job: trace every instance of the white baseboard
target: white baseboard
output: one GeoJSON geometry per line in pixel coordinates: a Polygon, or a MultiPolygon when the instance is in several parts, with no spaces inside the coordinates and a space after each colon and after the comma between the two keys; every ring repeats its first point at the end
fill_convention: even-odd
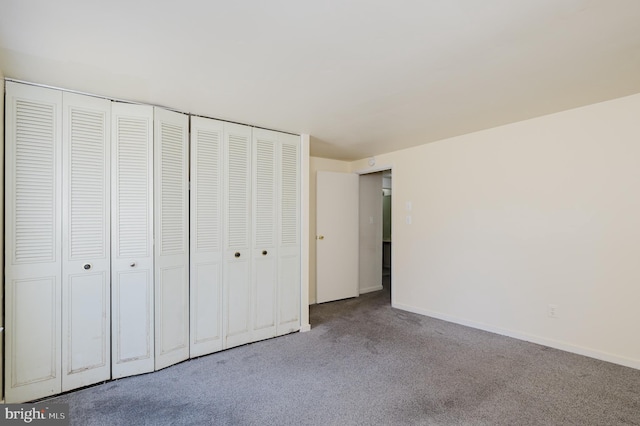
{"type": "Polygon", "coordinates": [[[640,370],[640,360],[623,357],[605,352],[582,347],[568,343],[526,333],[493,326],[452,316],[433,311],[425,310],[408,305],[395,303],[391,306],[395,308],[446,321],[478,329],[522,340],[589,357],[605,361],[640,370]]]}
{"type": "Polygon", "coordinates": [[[301,332],[307,332],[311,330],[311,325],[309,324],[305,324],[301,326],[300,331],[301,332]]]}
{"type": "Polygon", "coordinates": [[[380,285],[371,287],[369,287],[362,289],[359,290],[359,294],[363,294],[375,291],[378,291],[383,289],[383,287],[380,283],[380,285]]]}

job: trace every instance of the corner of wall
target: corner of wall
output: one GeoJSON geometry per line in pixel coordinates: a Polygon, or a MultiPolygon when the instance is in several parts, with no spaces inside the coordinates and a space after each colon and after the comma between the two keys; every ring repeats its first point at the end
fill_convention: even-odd
{"type": "MultiPolygon", "coordinates": [[[[4,242],[4,94],[5,82],[2,70],[0,68],[0,92],[2,95],[2,99],[0,99],[0,141],[2,141],[0,152],[0,234],[2,234],[4,242]]],[[[4,362],[1,361],[4,359],[4,349],[3,345],[4,339],[4,272],[3,272],[0,279],[0,356],[3,358],[0,361],[0,384],[4,382],[4,362]]],[[[0,244],[0,270],[4,271],[4,249],[4,244],[0,244]]],[[[0,401],[4,401],[3,386],[0,386],[0,401]]]]}
{"type": "Polygon", "coordinates": [[[309,180],[310,176],[310,159],[309,155],[310,143],[310,135],[302,133],[301,138],[301,203],[302,207],[301,212],[301,280],[301,302],[300,306],[301,312],[301,331],[307,331],[310,329],[309,320],[309,306],[310,302],[309,283],[309,263],[310,259],[309,252],[310,245],[309,241],[310,235],[310,184],[309,180]]]}

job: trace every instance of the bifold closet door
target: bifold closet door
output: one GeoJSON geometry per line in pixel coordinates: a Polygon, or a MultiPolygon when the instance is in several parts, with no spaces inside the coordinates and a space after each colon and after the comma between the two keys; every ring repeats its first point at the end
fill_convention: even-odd
{"type": "Polygon", "coordinates": [[[224,221],[225,226],[223,279],[224,283],[224,306],[225,316],[224,349],[252,342],[252,311],[250,230],[251,182],[251,161],[252,131],[250,127],[228,123],[224,123],[224,167],[224,204],[225,208],[224,221]]]}
{"type": "Polygon", "coordinates": [[[63,97],[63,134],[62,157],[63,182],[62,197],[62,392],[109,379],[111,375],[110,352],[110,189],[110,124],[111,102],[107,100],[64,92],[63,97]]]}
{"type": "Polygon", "coordinates": [[[254,341],[274,337],[276,332],[277,288],[278,273],[277,269],[278,257],[276,241],[277,216],[276,212],[277,182],[277,173],[276,156],[279,133],[262,129],[253,129],[252,180],[252,251],[252,332],[254,341]]]}
{"type": "Polygon", "coordinates": [[[199,117],[191,117],[191,146],[190,251],[190,356],[195,357],[221,350],[223,346],[223,287],[222,283],[223,259],[222,241],[223,233],[222,223],[223,219],[223,122],[199,117]]]}
{"type": "Polygon", "coordinates": [[[153,230],[153,107],[144,105],[133,105],[113,102],[112,107],[112,228],[112,377],[117,378],[154,371],[154,305],[153,230]]]}
{"type": "Polygon", "coordinates": [[[156,239],[155,272],[155,370],[160,369],[189,358],[189,269],[188,178],[188,145],[189,119],[187,115],[158,108],[154,108],[155,130],[154,136],[155,202],[155,235],[156,239]]]}
{"type": "Polygon", "coordinates": [[[280,335],[300,330],[301,247],[300,223],[301,187],[300,178],[301,173],[300,162],[300,138],[294,135],[280,134],[280,140],[278,152],[279,184],[278,205],[278,301],[277,334],[280,335]]]}
{"type": "Polygon", "coordinates": [[[61,202],[62,92],[54,90],[6,82],[5,141],[6,150],[5,193],[5,299],[5,399],[7,403],[28,401],[61,392],[61,360],[60,356],[61,330],[61,202]]]}

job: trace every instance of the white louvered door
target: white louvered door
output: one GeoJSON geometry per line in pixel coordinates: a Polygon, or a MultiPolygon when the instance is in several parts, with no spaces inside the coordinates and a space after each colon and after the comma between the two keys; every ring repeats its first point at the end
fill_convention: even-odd
{"type": "Polygon", "coordinates": [[[61,364],[60,353],[61,331],[61,228],[60,211],[61,189],[61,145],[62,93],[54,90],[6,82],[6,128],[5,271],[5,346],[5,399],[7,403],[28,401],[61,392],[61,364]]]}
{"type": "Polygon", "coordinates": [[[199,117],[191,117],[191,146],[190,253],[190,356],[195,357],[221,350],[223,346],[223,290],[222,286],[223,254],[222,245],[223,235],[223,162],[223,122],[199,117]]]}
{"type": "Polygon", "coordinates": [[[189,247],[188,234],[189,230],[188,171],[188,141],[189,119],[187,115],[158,108],[154,108],[155,128],[154,138],[155,200],[155,236],[156,240],[155,271],[155,370],[160,369],[189,358],[189,247]]]}
{"type": "Polygon", "coordinates": [[[224,129],[224,146],[225,169],[224,178],[225,234],[224,267],[223,271],[225,306],[225,326],[224,348],[245,344],[252,341],[251,325],[252,314],[251,303],[251,253],[250,249],[251,161],[252,132],[250,127],[225,122],[224,129]]]}
{"type": "Polygon", "coordinates": [[[279,188],[278,201],[278,301],[277,334],[280,335],[296,331],[300,329],[301,245],[300,226],[300,207],[301,203],[300,194],[300,137],[281,133],[278,154],[279,188]]]}
{"type": "Polygon", "coordinates": [[[63,172],[62,209],[62,392],[109,379],[111,375],[110,354],[110,208],[110,116],[111,102],[107,100],[63,92],[63,134],[62,167],[63,172]]]}
{"type": "Polygon", "coordinates": [[[276,152],[278,145],[278,133],[262,129],[253,129],[252,184],[253,205],[252,216],[252,312],[252,332],[254,341],[276,336],[277,284],[278,273],[277,268],[278,256],[276,242],[276,205],[277,189],[276,152]]]}
{"type": "Polygon", "coordinates": [[[112,103],[112,257],[112,378],[118,378],[153,371],[154,362],[153,218],[153,106],[112,103]]]}

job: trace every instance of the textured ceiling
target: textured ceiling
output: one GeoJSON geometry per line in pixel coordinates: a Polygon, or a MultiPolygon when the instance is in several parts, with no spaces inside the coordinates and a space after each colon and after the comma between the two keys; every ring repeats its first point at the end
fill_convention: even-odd
{"type": "Polygon", "coordinates": [[[312,134],[311,155],[348,160],[362,158],[566,109],[640,92],[640,0],[531,0],[309,1],[305,0],[189,1],[114,0],[98,2],[82,0],[0,0],[0,68],[6,77],[124,99],[167,106],[182,111],[291,132],[312,134]]]}

